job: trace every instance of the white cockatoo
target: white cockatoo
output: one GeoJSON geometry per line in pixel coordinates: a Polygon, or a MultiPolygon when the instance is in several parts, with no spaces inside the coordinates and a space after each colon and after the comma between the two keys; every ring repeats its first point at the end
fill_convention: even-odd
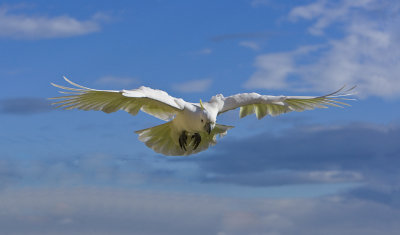
{"type": "Polygon", "coordinates": [[[212,97],[209,102],[189,103],[180,98],[176,98],[169,95],[164,91],[142,86],[137,89],[127,90],[98,90],[85,87],[77,84],[64,77],[64,79],[74,87],[66,87],[51,83],[54,86],[67,91],[59,91],[66,95],[49,99],[63,99],[53,103],[65,109],[95,110],[110,113],[123,110],[135,116],[140,110],[167,122],[150,128],[137,131],[139,140],[158,153],[177,156],[194,154],[202,151],[215,144],[217,135],[223,137],[232,126],[217,124],[217,116],[230,110],[240,108],[240,118],[255,113],[259,120],[267,115],[274,116],[293,111],[301,111],[330,106],[341,107],[346,104],[343,100],[353,100],[346,97],[353,95],[349,93],[354,87],[346,90],[342,88],[330,94],[316,97],[312,96],[280,96],[262,95],[255,93],[242,93],[226,97],[221,94],[212,97]]]}

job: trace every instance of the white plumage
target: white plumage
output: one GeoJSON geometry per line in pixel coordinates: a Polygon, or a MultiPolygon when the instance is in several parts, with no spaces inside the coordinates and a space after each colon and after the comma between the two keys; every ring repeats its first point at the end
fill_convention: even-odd
{"type": "Polygon", "coordinates": [[[344,91],[344,87],[330,94],[318,97],[308,96],[276,96],[262,95],[255,93],[242,93],[227,97],[220,94],[212,97],[209,102],[191,103],[187,102],[182,99],[173,97],[162,91],[142,86],[137,89],[116,91],[117,90],[95,90],[76,84],[64,77],[64,79],[74,87],[66,87],[51,83],[54,86],[65,90],[60,92],[67,95],[49,99],[63,99],[53,103],[65,109],[99,110],[108,113],[123,110],[133,115],[137,114],[139,110],[168,122],[151,128],[135,131],[139,136],[139,140],[143,142],[150,148],[159,153],[166,155],[188,155],[202,151],[215,144],[217,136],[223,137],[232,126],[216,124],[216,118],[220,114],[240,107],[240,118],[255,113],[259,120],[267,115],[275,116],[292,111],[301,111],[330,106],[341,107],[348,104],[342,101],[349,100],[350,92],[354,87],[344,91]]]}

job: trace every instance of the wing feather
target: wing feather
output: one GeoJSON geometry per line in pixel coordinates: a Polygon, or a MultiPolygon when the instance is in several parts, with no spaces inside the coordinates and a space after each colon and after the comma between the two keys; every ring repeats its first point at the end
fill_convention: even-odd
{"type": "Polygon", "coordinates": [[[255,93],[242,93],[227,97],[223,97],[222,95],[216,96],[220,103],[218,115],[220,114],[233,109],[240,108],[239,116],[242,118],[251,114],[255,113],[258,119],[260,119],[267,115],[274,116],[293,111],[298,111],[311,110],[317,108],[328,108],[328,106],[340,107],[351,106],[344,101],[350,101],[355,99],[347,98],[347,97],[355,94],[351,93],[355,86],[346,90],[345,86],[334,92],[323,96],[314,97],[312,96],[276,96],[262,95],[255,93]]]}
{"type": "Polygon", "coordinates": [[[85,87],[75,83],[64,77],[65,81],[75,87],[68,87],[50,83],[54,86],[63,90],[59,92],[67,95],[51,98],[49,99],[62,99],[53,103],[53,105],[57,105],[56,108],[90,110],[102,111],[106,113],[111,113],[119,110],[123,110],[133,115],[136,115],[140,109],[141,110],[149,114],[166,121],[170,120],[180,111],[184,108],[184,101],[170,96],[164,91],[148,88],[143,86],[137,89],[131,90],[123,90],[119,91],[113,90],[97,90],[85,87]]]}
{"type": "Polygon", "coordinates": [[[187,150],[183,150],[178,143],[179,134],[174,127],[171,122],[168,122],[163,124],[149,128],[137,131],[136,132],[139,136],[139,140],[145,143],[148,147],[152,149],[156,152],[161,153],[165,155],[176,156],[185,156],[197,153],[205,150],[217,143],[217,136],[222,137],[226,134],[229,129],[234,128],[231,126],[217,124],[210,134],[203,132],[199,133],[201,136],[201,141],[197,148],[193,150],[194,143],[194,139],[188,138],[187,146],[187,150]]]}

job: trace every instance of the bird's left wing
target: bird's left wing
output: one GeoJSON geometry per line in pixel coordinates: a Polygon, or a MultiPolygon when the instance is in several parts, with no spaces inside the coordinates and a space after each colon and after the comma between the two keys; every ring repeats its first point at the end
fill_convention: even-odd
{"type": "Polygon", "coordinates": [[[119,110],[123,110],[133,115],[137,114],[139,110],[166,121],[171,120],[179,111],[183,110],[185,102],[181,99],[174,98],[163,91],[149,88],[143,86],[137,89],[129,90],[123,90],[119,91],[115,90],[97,90],[89,88],[76,84],[64,77],[64,79],[75,87],[66,87],[51,83],[54,86],[67,91],[61,91],[59,92],[68,95],[52,98],[49,99],[63,99],[60,101],[52,103],[55,104],[65,109],[72,109],[93,110],[102,111],[106,113],[114,112],[119,110]]]}
{"type": "Polygon", "coordinates": [[[218,114],[241,107],[240,108],[240,118],[247,116],[247,115],[255,113],[258,119],[260,119],[267,115],[274,116],[293,111],[298,111],[311,110],[317,108],[326,108],[329,106],[341,107],[350,105],[344,102],[346,101],[355,99],[346,98],[353,94],[349,92],[355,88],[355,87],[346,90],[344,86],[342,88],[330,94],[322,96],[278,96],[262,95],[255,93],[242,93],[227,97],[217,97],[220,103],[218,114]]]}

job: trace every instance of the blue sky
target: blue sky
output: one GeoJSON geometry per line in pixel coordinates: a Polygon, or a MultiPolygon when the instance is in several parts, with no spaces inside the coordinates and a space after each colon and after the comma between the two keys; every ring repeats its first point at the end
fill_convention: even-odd
{"type": "Polygon", "coordinates": [[[0,234],[218,234],[397,234],[400,228],[400,174],[398,170],[400,163],[400,114],[398,110],[400,94],[400,56],[399,3],[392,1],[363,0],[349,1],[297,1],[287,2],[267,0],[211,1],[53,1],[1,1],[0,7],[0,76],[2,87],[0,100],[0,234]],[[138,140],[134,131],[162,123],[159,119],[141,113],[134,117],[124,112],[112,113],[53,110],[46,98],[59,95],[50,82],[65,85],[62,75],[84,86],[101,89],[131,89],[143,85],[167,91],[170,95],[194,102],[207,99],[220,92],[226,96],[242,92],[254,92],[276,95],[319,95],[336,90],[343,85],[357,85],[357,100],[347,109],[332,108],[258,119],[252,116],[239,120],[237,111],[222,114],[217,122],[235,126],[217,145],[202,153],[188,157],[166,157],[155,153],[138,140]]]}

